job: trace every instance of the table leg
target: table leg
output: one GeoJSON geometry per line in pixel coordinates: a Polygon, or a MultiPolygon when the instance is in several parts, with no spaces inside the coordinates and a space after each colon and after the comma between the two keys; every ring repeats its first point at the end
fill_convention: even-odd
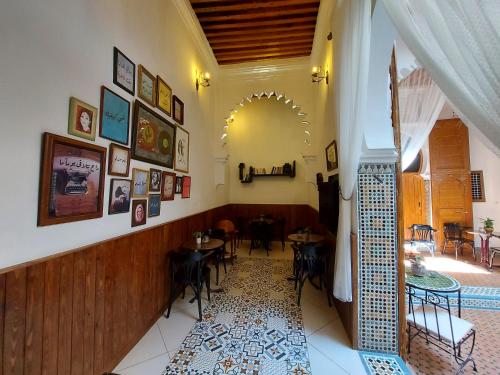
{"type": "Polygon", "coordinates": [[[458,317],[461,318],[461,290],[462,289],[458,290],[458,317]]]}

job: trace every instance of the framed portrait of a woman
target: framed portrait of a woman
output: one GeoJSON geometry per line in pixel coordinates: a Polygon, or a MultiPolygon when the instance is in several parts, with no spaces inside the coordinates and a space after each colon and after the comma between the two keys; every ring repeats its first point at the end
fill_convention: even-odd
{"type": "Polygon", "coordinates": [[[68,133],[79,137],[94,141],[95,140],[97,121],[97,108],[71,96],[70,101],[68,129],[68,133]]]}

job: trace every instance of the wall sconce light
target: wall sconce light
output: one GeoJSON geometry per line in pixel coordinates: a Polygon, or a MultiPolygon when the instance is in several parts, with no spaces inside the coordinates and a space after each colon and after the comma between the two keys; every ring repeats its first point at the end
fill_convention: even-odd
{"type": "Polygon", "coordinates": [[[322,75],[322,68],[320,67],[314,66],[312,70],[312,82],[314,83],[318,83],[325,79],[327,84],[329,83],[329,78],[328,69],[325,69],[324,75],[322,75]]]}
{"type": "Polygon", "coordinates": [[[197,92],[199,90],[199,86],[207,87],[210,86],[210,73],[206,72],[204,73],[199,73],[201,74],[197,75],[196,82],[196,88],[197,92]]]}

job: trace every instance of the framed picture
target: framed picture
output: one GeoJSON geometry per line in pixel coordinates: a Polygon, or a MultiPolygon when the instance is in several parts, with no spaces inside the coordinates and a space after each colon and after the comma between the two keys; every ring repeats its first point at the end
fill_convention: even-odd
{"type": "Polygon", "coordinates": [[[125,213],[130,211],[130,204],[131,180],[125,179],[111,179],[110,188],[110,192],[108,214],[112,214],[125,213]]]}
{"type": "Polygon", "coordinates": [[[326,148],[325,153],[326,153],[326,157],[327,171],[331,171],[338,168],[337,146],[335,140],[333,140],[326,148]]]}
{"type": "Polygon", "coordinates": [[[182,179],[182,188],[181,197],[184,198],[190,198],[191,179],[191,177],[189,176],[183,176],[182,179]]]}
{"type": "Polygon", "coordinates": [[[156,85],[156,78],[143,66],[139,64],[138,71],[138,97],[144,100],[152,106],[155,107],[156,105],[156,98],[157,94],[156,85]]]}
{"type": "Polygon", "coordinates": [[[130,108],[130,102],[126,100],[109,89],[104,86],[101,86],[100,110],[100,137],[105,138],[128,146],[129,134],[130,108]]]}
{"type": "Polygon", "coordinates": [[[153,217],[158,216],[160,215],[161,203],[161,199],[160,194],[151,194],[153,195],[149,195],[148,206],[148,217],[153,217]]]}
{"type": "Polygon", "coordinates": [[[97,123],[97,108],[90,105],[71,96],[70,101],[68,127],[68,133],[79,137],[94,141],[95,139],[97,123]]]}
{"type": "Polygon", "coordinates": [[[173,98],[173,117],[175,121],[181,125],[185,124],[184,123],[184,104],[178,97],[174,95],[173,98]]]}
{"type": "Polygon", "coordinates": [[[175,183],[176,181],[175,190],[175,194],[181,194],[182,192],[183,183],[182,185],[183,176],[181,176],[177,175],[176,178],[175,183]]]}
{"type": "Polygon", "coordinates": [[[163,172],[162,175],[162,179],[161,200],[163,201],[174,200],[175,192],[175,184],[176,176],[174,173],[168,172],[163,172]]]}
{"type": "Polygon", "coordinates": [[[43,133],[43,148],[41,172],[38,217],[38,226],[43,226],[102,217],[103,205],[104,182],[106,166],[106,148],[49,133],[43,133]]]}
{"type": "Polygon", "coordinates": [[[149,174],[149,192],[160,192],[162,171],[160,170],[151,168],[149,174]]]}
{"type": "Polygon", "coordinates": [[[128,177],[129,173],[130,159],[130,149],[113,143],[111,143],[109,149],[108,175],[128,177]]]}
{"type": "Polygon", "coordinates": [[[171,116],[172,98],[172,91],[169,85],[158,75],[157,78],[157,97],[156,104],[157,102],[157,107],[169,116],[171,116]]]}
{"type": "Polygon", "coordinates": [[[173,169],[174,146],[176,126],[170,123],[165,119],[161,117],[138,100],[136,100],[134,107],[134,115],[132,135],[132,158],[173,169]]]}
{"type": "Polygon", "coordinates": [[[131,226],[133,227],[142,225],[146,224],[147,208],[147,200],[145,199],[140,199],[138,200],[133,200],[132,203],[132,215],[131,226]]]}
{"type": "Polygon", "coordinates": [[[178,127],[176,131],[175,146],[175,170],[186,173],[190,172],[189,171],[189,133],[185,130],[179,127],[178,127]]]}
{"type": "Polygon", "coordinates": [[[135,93],[135,64],[121,52],[118,48],[114,47],[113,72],[113,83],[120,87],[132,95],[136,94],[135,93]]]}
{"type": "Polygon", "coordinates": [[[148,193],[149,171],[133,168],[132,175],[132,197],[134,198],[143,197],[147,197],[148,193]]]}

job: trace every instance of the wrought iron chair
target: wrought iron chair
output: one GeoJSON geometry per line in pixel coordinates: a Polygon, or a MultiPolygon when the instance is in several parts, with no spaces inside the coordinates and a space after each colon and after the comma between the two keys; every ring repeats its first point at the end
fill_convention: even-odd
{"type": "Polygon", "coordinates": [[[493,265],[493,261],[496,255],[499,254],[500,254],[500,248],[498,247],[490,247],[489,250],[490,250],[489,259],[488,258],[489,263],[488,265],[490,269],[491,269],[493,265]]]}
{"type": "Polygon", "coordinates": [[[229,242],[230,246],[230,253],[229,257],[231,261],[232,265],[233,264],[233,260],[235,256],[236,246],[236,228],[233,222],[227,219],[223,219],[225,220],[221,220],[216,223],[215,228],[225,230],[226,242],[229,242]]]}
{"type": "Polygon", "coordinates": [[[176,253],[172,253],[170,257],[170,292],[168,312],[166,318],[170,316],[172,305],[177,296],[182,292],[182,299],[185,295],[185,289],[190,286],[193,290],[198,303],[199,321],[202,321],[201,300],[201,294],[203,287],[203,281],[206,284],[208,301],[210,301],[210,268],[204,265],[203,253],[192,251],[183,251],[176,253]]]}
{"type": "Polygon", "coordinates": [[[269,257],[269,251],[272,233],[272,226],[264,221],[255,220],[250,223],[250,236],[251,240],[250,244],[249,255],[251,255],[252,250],[259,247],[264,247],[269,257]]]}
{"type": "Polygon", "coordinates": [[[285,249],[285,234],[286,218],[284,217],[279,217],[281,218],[276,219],[276,227],[278,232],[279,238],[281,242],[282,246],[282,251],[286,250],[285,249]]]}
{"type": "Polygon", "coordinates": [[[308,245],[303,245],[299,247],[299,264],[300,264],[296,280],[296,286],[298,282],[297,303],[300,307],[302,289],[306,279],[312,279],[318,276],[319,280],[319,289],[322,290],[324,284],[326,288],[329,306],[331,306],[330,293],[326,281],[326,267],[324,253],[323,249],[319,247],[308,245]]]}
{"type": "Polygon", "coordinates": [[[453,244],[455,251],[456,259],[458,259],[458,250],[460,249],[463,256],[462,237],[462,231],[461,226],[457,223],[443,223],[444,238],[444,242],[443,247],[441,253],[444,254],[446,249],[446,247],[449,243],[453,244]]]}
{"type": "Polygon", "coordinates": [[[222,261],[224,269],[224,273],[227,274],[226,257],[225,258],[226,250],[226,246],[227,238],[226,233],[224,229],[216,228],[210,231],[212,237],[224,241],[224,245],[215,250],[214,256],[216,272],[216,285],[219,285],[219,270],[220,262],[222,261]]]}
{"type": "Polygon", "coordinates": [[[411,230],[411,239],[410,241],[412,249],[415,251],[416,247],[420,246],[424,246],[430,251],[432,256],[436,255],[435,254],[435,243],[433,234],[437,231],[429,225],[423,224],[414,224],[408,228],[411,230]]]}
{"type": "Polygon", "coordinates": [[[406,291],[409,303],[409,313],[406,317],[409,342],[408,347],[408,352],[411,352],[411,342],[418,336],[425,338],[426,342],[432,344],[450,354],[452,354],[459,367],[456,374],[461,374],[468,362],[472,362],[473,370],[477,371],[476,364],[472,356],[475,344],[475,332],[473,324],[452,314],[448,295],[440,294],[429,291],[423,291],[419,289],[407,286],[406,291]],[[463,344],[469,341],[471,338],[470,349],[468,353],[465,357],[461,355],[461,349],[463,344]]]}

